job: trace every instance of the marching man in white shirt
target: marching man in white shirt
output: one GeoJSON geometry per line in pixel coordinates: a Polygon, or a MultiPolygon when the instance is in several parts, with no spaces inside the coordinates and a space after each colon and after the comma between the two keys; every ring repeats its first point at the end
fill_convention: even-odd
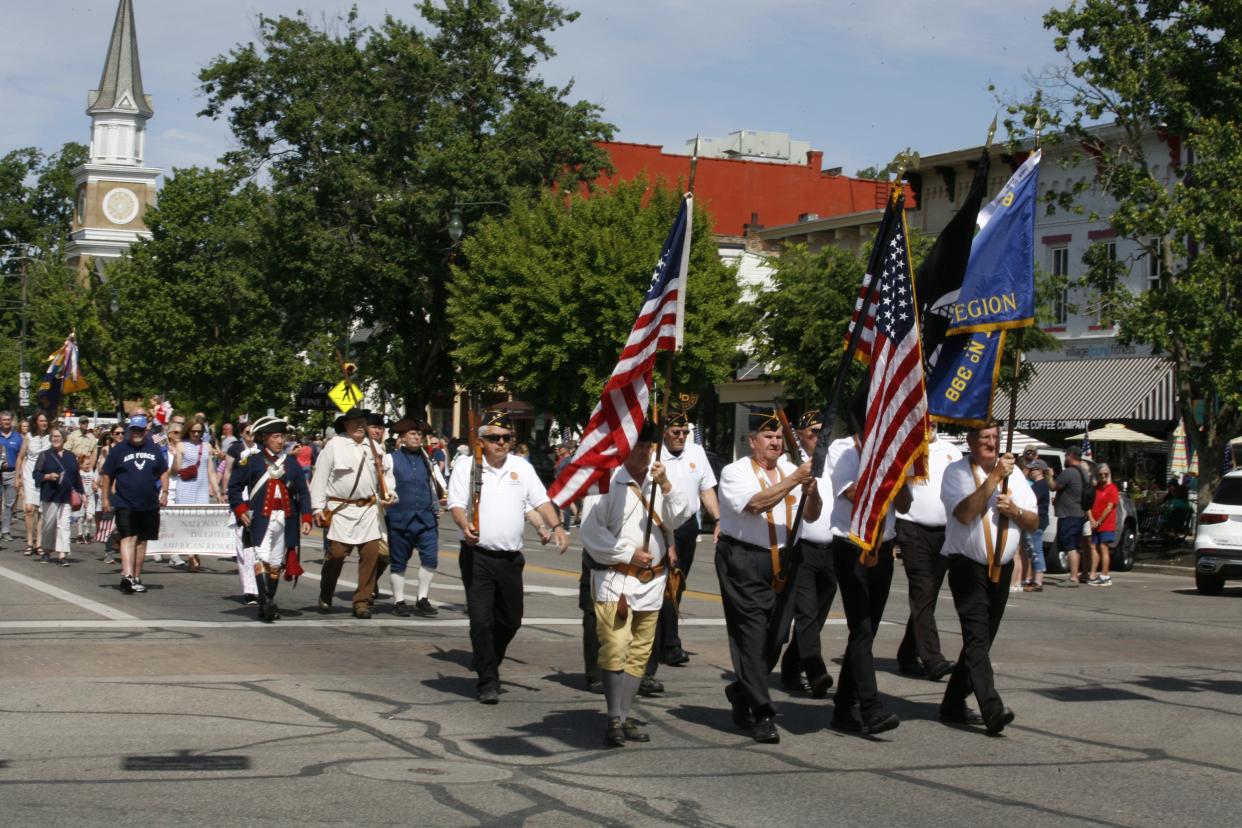
{"type": "Polygon", "coordinates": [[[474,458],[468,454],[457,457],[449,483],[447,505],[461,533],[460,568],[466,590],[474,668],[478,676],[479,701],[484,704],[498,704],[500,687],[499,666],[522,622],[523,608],[524,529],[527,513],[536,513],[541,520],[533,520],[545,545],[553,536],[562,555],[568,548],[569,539],[531,463],[510,454],[514,439],[512,421],[505,410],[485,411],[477,434],[483,445],[483,461],[478,471],[480,483],[477,505],[478,527],[476,535],[467,518],[467,507],[473,503],[472,476],[474,458]]]}
{"type": "Polygon", "coordinates": [[[725,687],[736,726],[753,731],[753,738],[762,743],[778,743],[780,738],[774,723],[775,711],[767,687],[767,678],[778,657],[769,644],[768,628],[776,622],[777,594],[772,583],[804,485],[808,495],[804,518],[811,521],[818,519],[823,505],[808,461],[797,467],[783,457],[785,450],[779,417],[773,409],[751,412],[749,441],[752,454],[724,467],[720,480],[720,533],[715,559],[736,681],[725,687]]]}
{"type": "Polygon", "coordinates": [[[684,493],[674,488],[662,463],[651,465],[650,475],[656,486],[652,524],[648,535],[648,500],[651,488],[647,475],[657,434],[656,426],[647,421],[624,464],[614,474],[608,492],[600,497],[583,520],[580,537],[588,554],[599,647],[599,663],[608,709],[606,744],[619,748],[628,741],[645,742],[650,739],[629,716],[652,650],[667,579],[667,566],[677,564],[675,552],[670,559],[669,546],[676,529],[692,517],[690,501],[684,493]]]}
{"type": "Polygon", "coordinates": [[[908,483],[906,487],[912,499],[910,508],[897,514],[897,539],[908,584],[910,614],[905,633],[897,652],[899,672],[938,681],[953,670],[954,664],[942,655],[935,617],[936,601],[945,577],[947,563],[941,553],[944,544],[947,515],[941,496],[944,473],[950,464],[961,459],[961,453],[954,445],[939,437],[934,422],[929,447],[929,480],[919,483],[908,483]]]}
{"type": "Polygon", "coordinates": [[[1016,469],[1013,454],[999,456],[1000,428],[994,421],[966,433],[970,456],[950,464],[944,472],[941,499],[950,517],[947,523],[943,553],[948,559],[948,577],[963,635],[963,648],[948,683],[940,708],[940,721],[952,724],[985,724],[988,734],[999,734],[1014,718],[1014,712],[1004,705],[996,689],[989,654],[1007,603],[1014,556],[1023,532],[1035,531],[1038,521],[1036,498],[1023,474],[1016,469]],[[995,553],[1000,565],[999,578],[989,577],[989,557],[995,553]],[[982,716],[966,707],[966,698],[973,688],[982,716]],[[1002,481],[1008,480],[1008,495],[1000,492],[1002,481]],[[1002,516],[1008,525],[1001,531],[1002,516]]]}

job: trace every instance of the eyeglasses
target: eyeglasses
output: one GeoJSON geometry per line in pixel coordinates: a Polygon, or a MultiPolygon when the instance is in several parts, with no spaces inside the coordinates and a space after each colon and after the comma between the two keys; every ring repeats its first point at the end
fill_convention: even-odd
{"type": "Polygon", "coordinates": [[[503,443],[512,442],[514,438],[510,433],[509,435],[485,435],[481,438],[490,443],[503,443]]]}

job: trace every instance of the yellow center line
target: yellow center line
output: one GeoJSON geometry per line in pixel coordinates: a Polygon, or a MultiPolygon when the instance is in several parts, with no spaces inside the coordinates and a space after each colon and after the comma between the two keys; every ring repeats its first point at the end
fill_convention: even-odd
{"type": "MultiPolygon", "coordinates": [[[[580,577],[580,572],[576,572],[527,563],[524,569],[543,574],[548,574],[571,578],[577,582],[580,577]]],[[[698,600],[703,600],[718,603],[722,603],[719,595],[711,593],[701,592],[696,590],[686,589],[683,597],[691,597],[698,600]]],[[[440,554],[454,558],[458,558],[458,553],[441,548],[440,554]]]]}

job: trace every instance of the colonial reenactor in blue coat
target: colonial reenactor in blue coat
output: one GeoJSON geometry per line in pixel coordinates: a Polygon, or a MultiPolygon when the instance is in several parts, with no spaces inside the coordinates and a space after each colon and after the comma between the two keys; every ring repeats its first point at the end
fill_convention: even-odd
{"type": "Polygon", "coordinates": [[[243,545],[253,549],[260,619],[269,623],[281,617],[274,599],[282,569],[288,564],[288,574],[293,576],[301,572],[298,557],[300,534],[309,534],[312,518],[310,494],[305,474],[295,457],[283,453],[287,421],[274,417],[263,417],[252,425],[253,433],[263,450],[243,457],[235,466],[229,478],[228,505],[243,528],[243,545]]]}
{"type": "Polygon", "coordinates": [[[429,589],[438,565],[438,521],[437,506],[442,494],[433,473],[431,462],[423,446],[423,436],[431,427],[415,418],[402,418],[390,428],[399,445],[391,455],[397,498],[396,504],[385,510],[390,558],[390,579],[396,616],[407,616],[411,613],[404,599],[406,570],[415,549],[418,553],[421,570],[417,584],[417,599],[413,608],[414,615],[433,616],[438,612],[429,599],[429,589]]]}

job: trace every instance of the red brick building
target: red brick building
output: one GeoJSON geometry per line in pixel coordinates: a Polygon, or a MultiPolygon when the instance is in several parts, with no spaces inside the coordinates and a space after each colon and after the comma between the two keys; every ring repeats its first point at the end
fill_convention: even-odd
{"type": "MultiPolygon", "coordinates": [[[[805,163],[781,163],[701,156],[698,162],[695,191],[697,204],[713,214],[717,236],[744,237],[749,226],[773,226],[788,225],[814,218],[822,219],[884,209],[888,183],[848,177],[840,174],[840,169],[822,170],[823,152],[812,150],[806,153],[805,163]]],[[[690,155],[668,154],[658,145],[605,141],[601,146],[607,151],[615,169],[614,175],[601,177],[597,183],[604,186],[632,179],[645,172],[652,184],[662,181],[673,187],[684,187],[689,175],[690,155]]]]}

